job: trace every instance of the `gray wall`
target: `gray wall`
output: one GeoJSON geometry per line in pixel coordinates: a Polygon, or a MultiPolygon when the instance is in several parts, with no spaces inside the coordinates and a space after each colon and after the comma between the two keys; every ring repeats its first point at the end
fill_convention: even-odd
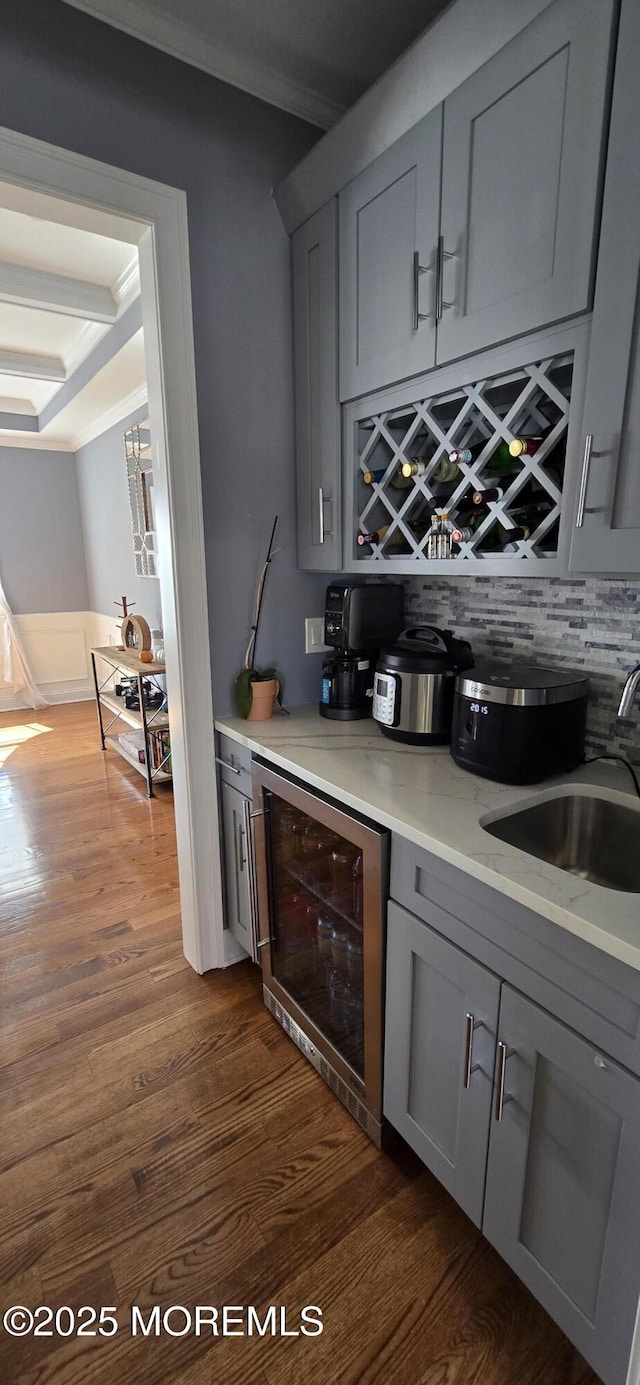
{"type": "Polygon", "coordinates": [[[10,605],[15,615],[88,610],[88,591],[74,456],[70,453],[1,446],[0,451],[0,575],[10,605]]]}
{"type": "Polygon", "coordinates": [[[278,512],[280,552],[271,571],[258,657],[262,663],[276,662],[284,674],[288,699],[298,701],[317,696],[318,659],[303,655],[303,616],[321,611],[325,579],[295,572],[291,313],[289,279],[289,245],[270,192],[320,135],[318,130],[128,37],[56,0],[26,0],[4,8],[0,52],[0,124],[181,188],[187,191],[188,207],[214,697],[216,713],[229,711],[232,678],[242,664],[259,557],[267,542],[271,518],[278,512]]]}
{"type": "Polygon", "coordinates": [[[77,480],[84,538],[90,611],[117,618],[115,603],[124,594],[135,607],[136,613],[143,615],[153,629],[158,625],[161,609],[158,579],[137,577],[135,570],[123,438],[124,429],[145,414],[147,406],[143,406],[76,452],[77,480]]]}
{"type": "Polygon", "coordinates": [[[573,578],[497,579],[482,576],[436,580],[411,578],[406,581],[407,624],[422,621],[443,627],[450,626],[456,634],[470,641],[476,657],[488,656],[506,663],[514,659],[581,669],[589,674],[591,691],[587,725],[588,753],[621,752],[640,766],[640,707],[636,703],[632,722],[618,722],[615,714],[627,672],[640,660],[640,582],[627,579],[573,578]]]}

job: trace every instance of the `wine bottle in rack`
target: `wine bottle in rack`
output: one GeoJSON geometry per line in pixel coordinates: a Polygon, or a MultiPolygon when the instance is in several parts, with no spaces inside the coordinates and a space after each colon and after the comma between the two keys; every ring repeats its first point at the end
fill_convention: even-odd
{"type": "Polygon", "coordinates": [[[419,458],[404,463],[401,468],[403,478],[410,480],[414,477],[423,475],[427,471],[428,460],[423,458],[419,458]]]}
{"type": "Polygon", "coordinates": [[[524,435],[514,438],[509,445],[509,453],[512,458],[516,458],[525,455],[529,456],[534,454],[538,449],[545,438],[546,434],[539,434],[537,435],[524,435]]]}
{"type": "Polygon", "coordinates": [[[517,552],[517,546],[520,541],[529,539],[532,530],[525,526],[515,526],[515,527],[504,530],[504,538],[501,546],[503,552],[517,552]]]}
{"type": "MultiPolygon", "coordinates": [[[[516,552],[518,542],[530,537],[531,529],[523,524],[514,525],[507,528],[494,524],[480,540],[481,551],[497,551],[516,552]]],[[[472,516],[466,526],[455,527],[451,535],[452,544],[458,545],[471,540],[482,522],[482,516],[472,516]]]]}
{"type": "MultiPolygon", "coordinates": [[[[508,467],[513,473],[513,460],[509,452],[509,445],[506,441],[501,440],[486,463],[487,470],[498,472],[504,471],[508,467]]],[[[475,461],[486,448],[489,440],[485,439],[471,448],[467,447],[460,450],[455,450],[449,453],[449,462],[456,465],[460,463],[470,464],[475,461]]]]}
{"type": "Polygon", "coordinates": [[[451,537],[454,544],[458,544],[469,541],[480,526],[484,519],[487,511],[475,511],[474,513],[463,516],[458,516],[458,522],[453,528],[451,537]]]}
{"type": "Polygon", "coordinates": [[[523,524],[530,528],[535,528],[541,521],[554,507],[554,502],[549,498],[541,497],[534,501],[521,505],[519,496],[514,506],[509,512],[510,516],[517,524],[523,524]]]}
{"type": "MultiPolygon", "coordinates": [[[[389,480],[389,484],[393,487],[399,489],[408,489],[412,484],[412,475],[404,475],[404,467],[399,466],[392,474],[389,480]]],[[[386,467],[374,470],[366,470],[361,473],[364,483],[368,485],[381,482],[386,474],[386,467]]]]}
{"type": "MultiPolygon", "coordinates": [[[[550,507],[553,503],[541,482],[536,477],[530,476],[513,499],[513,504],[519,507],[525,504],[544,504],[547,500],[550,507]]],[[[511,482],[522,473],[518,472],[510,476],[500,477],[501,485],[474,491],[473,500],[474,506],[502,500],[511,482]]]]}
{"type": "Polygon", "coordinates": [[[388,523],[375,530],[364,533],[358,533],[356,537],[356,541],[359,546],[378,544],[382,543],[390,526],[388,523]]]}
{"type": "MultiPolygon", "coordinates": [[[[360,533],[356,535],[356,541],[359,547],[376,544],[384,544],[385,552],[401,550],[409,554],[413,551],[402,529],[395,528],[387,540],[386,536],[390,528],[390,522],[377,529],[364,534],[360,533]]],[[[427,532],[430,525],[426,524],[411,523],[407,526],[416,540],[420,542],[427,532]]]]}

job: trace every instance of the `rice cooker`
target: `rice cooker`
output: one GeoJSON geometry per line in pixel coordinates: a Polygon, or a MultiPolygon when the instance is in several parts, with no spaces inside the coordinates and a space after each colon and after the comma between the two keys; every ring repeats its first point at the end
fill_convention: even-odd
{"type": "Polygon", "coordinates": [[[584,759],[586,717],[589,682],[583,671],[526,664],[505,665],[482,663],[475,666],[469,675],[462,674],[456,681],[451,747],[452,757],[458,765],[481,776],[509,784],[528,784],[574,770],[584,759]]]}
{"type": "Polygon", "coordinates": [[[454,637],[451,631],[428,626],[417,626],[405,630],[394,645],[382,649],[377,662],[374,680],[372,715],[386,736],[412,745],[444,745],[450,741],[455,680],[457,675],[472,666],[474,661],[470,643],[454,637]]]}

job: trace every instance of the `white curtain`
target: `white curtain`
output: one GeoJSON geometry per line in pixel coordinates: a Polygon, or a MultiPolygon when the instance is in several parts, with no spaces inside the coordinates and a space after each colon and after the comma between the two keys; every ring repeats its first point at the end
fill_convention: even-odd
{"type": "Polygon", "coordinates": [[[0,582],[0,683],[9,687],[13,696],[22,695],[26,704],[35,709],[46,707],[48,704],[39,691],[32,677],[14,618],[8,604],[1,581],[0,582]]]}

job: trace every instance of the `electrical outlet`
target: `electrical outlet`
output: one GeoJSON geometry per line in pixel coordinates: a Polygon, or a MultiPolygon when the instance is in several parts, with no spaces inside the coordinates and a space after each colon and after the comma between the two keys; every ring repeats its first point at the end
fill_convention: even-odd
{"type": "Polygon", "coordinates": [[[312,653],[323,653],[328,651],[329,647],[324,644],[324,619],[322,616],[313,618],[305,618],[305,651],[307,654],[312,653]]]}

